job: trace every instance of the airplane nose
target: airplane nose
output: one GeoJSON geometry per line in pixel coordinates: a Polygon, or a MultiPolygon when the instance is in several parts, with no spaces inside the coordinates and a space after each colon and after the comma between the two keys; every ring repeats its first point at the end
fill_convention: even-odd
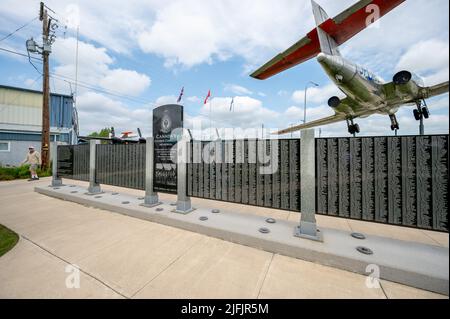
{"type": "Polygon", "coordinates": [[[317,57],[318,62],[325,62],[323,61],[327,60],[327,55],[324,53],[320,53],[317,57]]]}
{"type": "Polygon", "coordinates": [[[343,60],[340,57],[326,54],[324,53],[320,53],[317,57],[317,61],[327,70],[331,71],[332,72],[338,72],[342,70],[344,66],[343,60]]]}

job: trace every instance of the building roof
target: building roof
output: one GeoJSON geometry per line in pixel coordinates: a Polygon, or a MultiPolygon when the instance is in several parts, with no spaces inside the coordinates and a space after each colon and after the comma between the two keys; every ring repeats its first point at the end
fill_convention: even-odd
{"type": "MultiPolygon", "coordinates": [[[[42,91],[23,88],[11,86],[3,85],[0,84],[0,89],[8,89],[20,91],[32,93],[42,94],[42,91]]],[[[73,98],[73,96],[65,94],[53,93],[51,92],[50,94],[54,96],[59,96],[69,98],[73,98]]]]}

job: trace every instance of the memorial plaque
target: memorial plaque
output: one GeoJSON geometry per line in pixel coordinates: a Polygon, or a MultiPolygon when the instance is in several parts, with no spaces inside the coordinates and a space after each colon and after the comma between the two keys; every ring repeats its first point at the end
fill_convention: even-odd
{"type": "Polygon", "coordinates": [[[261,168],[265,165],[261,162],[264,161],[264,145],[265,141],[261,140],[258,140],[257,145],[257,171],[256,175],[257,179],[256,181],[257,191],[257,206],[264,206],[264,175],[260,173],[262,172],[261,168]]]}
{"type": "Polygon", "coordinates": [[[375,138],[374,140],[375,164],[374,162],[375,170],[375,221],[380,222],[387,222],[388,218],[388,205],[387,196],[388,184],[388,180],[387,143],[387,138],[375,138]]]}
{"type": "Polygon", "coordinates": [[[432,176],[433,172],[431,154],[432,156],[432,138],[429,136],[422,136],[416,138],[417,162],[418,171],[417,178],[417,196],[418,194],[417,203],[418,201],[417,210],[417,225],[424,229],[431,229],[433,225],[432,188],[432,176]]]}
{"type": "Polygon", "coordinates": [[[248,153],[248,142],[246,139],[244,142],[244,157],[242,167],[242,201],[240,201],[244,204],[248,204],[249,202],[249,174],[248,153]]]}
{"type": "Polygon", "coordinates": [[[280,170],[280,181],[281,185],[280,189],[281,195],[281,209],[288,210],[290,209],[290,204],[289,197],[290,199],[289,180],[289,140],[280,140],[280,164],[279,168],[280,170]]]}
{"type": "Polygon", "coordinates": [[[235,143],[236,160],[235,171],[235,202],[240,203],[242,202],[242,164],[244,160],[244,141],[242,140],[236,140],[235,143]]]}
{"type": "Polygon", "coordinates": [[[248,199],[250,205],[257,205],[257,148],[257,144],[256,140],[249,140],[247,144],[248,146],[248,186],[249,184],[248,193],[248,199]]]}
{"type": "Polygon", "coordinates": [[[215,145],[212,141],[212,143],[210,143],[210,150],[211,156],[213,160],[210,165],[210,198],[212,199],[216,199],[216,151],[215,145]]]}
{"type": "MultiPolygon", "coordinates": [[[[198,165],[198,196],[202,198],[205,198],[204,193],[204,166],[205,164],[203,160],[201,160],[201,161],[198,165]]],[[[199,142],[201,151],[203,153],[204,142],[199,142]]]]}
{"type": "Polygon", "coordinates": [[[448,192],[449,188],[449,137],[448,136],[436,136],[432,137],[432,156],[433,176],[433,192],[432,190],[433,198],[433,229],[447,232],[449,231],[448,216],[448,202],[449,196],[448,192]]]}
{"type": "Polygon", "coordinates": [[[360,219],[362,218],[362,175],[361,147],[362,143],[361,138],[352,138],[350,141],[350,214],[351,218],[360,219]]]}
{"type": "Polygon", "coordinates": [[[187,183],[187,192],[189,197],[193,196],[193,144],[191,141],[188,146],[190,150],[189,153],[189,160],[187,168],[187,176],[188,174],[187,183]]]}
{"type": "MultiPolygon", "coordinates": [[[[269,173],[264,175],[264,206],[267,207],[272,207],[273,192],[272,178],[272,174],[269,173]]],[[[270,159],[271,149],[271,141],[266,139],[265,144],[265,151],[263,152],[264,156],[264,166],[267,167],[270,165],[271,157],[270,159]]]]}
{"type": "Polygon", "coordinates": [[[230,157],[231,161],[228,165],[229,174],[228,189],[228,200],[231,202],[235,202],[235,153],[236,155],[235,150],[234,141],[228,141],[227,144],[228,150],[230,157]]]}
{"type": "Polygon", "coordinates": [[[338,175],[339,177],[338,158],[338,139],[334,138],[330,138],[328,141],[328,148],[327,152],[328,156],[328,214],[334,216],[339,216],[339,195],[338,191],[339,185],[338,175]]]}
{"type": "MultiPolygon", "coordinates": [[[[210,197],[210,164],[206,162],[206,159],[204,159],[203,170],[203,197],[207,199],[211,198],[210,197]]],[[[209,145],[208,147],[209,142],[203,142],[203,154],[209,152],[209,145]]]]}
{"type": "Polygon", "coordinates": [[[350,159],[350,139],[343,138],[338,141],[339,152],[338,167],[338,185],[339,215],[341,217],[350,217],[350,159]]]}
{"type": "Polygon", "coordinates": [[[402,178],[401,173],[401,138],[395,138],[388,139],[388,195],[389,217],[388,219],[390,224],[401,224],[402,222],[401,216],[402,212],[401,189],[401,182],[402,178]]]}
{"type": "MultiPolygon", "coordinates": [[[[276,167],[276,171],[273,172],[272,177],[272,207],[277,209],[281,208],[281,174],[280,170],[281,168],[280,145],[280,141],[276,141],[276,143],[271,145],[273,146],[271,147],[277,147],[275,160],[277,161],[276,167]]],[[[274,155],[272,155],[273,159],[274,155]]],[[[273,140],[272,143],[274,142],[273,140]]],[[[274,151],[276,150],[271,150],[274,151]]]]}
{"type": "Polygon", "coordinates": [[[222,170],[223,156],[222,141],[218,141],[215,143],[216,153],[216,161],[215,165],[216,169],[216,199],[218,200],[222,200],[222,170]]]}
{"type": "Polygon", "coordinates": [[[90,147],[89,143],[84,145],[77,145],[73,146],[73,158],[74,162],[73,167],[73,178],[78,180],[89,181],[90,147]]]}
{"type": "Polygon", "coordinates": [[[363,138],[362,141],[362,206],[362,219],[365,220],[373,221],[375,217],[374,190],[374,158],[373,139],[369,138],[363,138]]]}
{"type": "Polygon", "coordinates": [[[300,140],[289,140],[289,150],[290,150],[289,154],[290,158],[289,157],[290,180],[290,211],[300,211],[300,140]]]}
{"type": "Polygon", "coordinates": [[[175,194],[177,193],[177,174],[176,143],[182,138],[183,118],[183,107],[180,105],[164,105],[153,110],[153,125],[154,147],[154,191],[175,194]]]}
{"type": "Polygon", "coordinates": [[[57,157],[57,173],[58,177],[64,177],[71,178],[74,174],[74,169],[73,165],[74,161],[74,152],[73,147],[69,146],[58,146],[57,151],[58,152],[57,157]]]}
{"type": "Polygon", "coordinates": [[[197,141],[194,141],[193,144],[193,196],[196,197],[202,197],[199,193],[199,169],[201,166],[202,157],[201,152],[202,148],[201,146],[201,142],[197,141]]]}
{"type": "Polygon", "coordinates": [[[222,167],[222,200],[224,201],[228,201],[229,175],[228,163],[229,159],[229,153],[227,145],[227,142],[223,141],[222,143],[223,155],[223,159],[224,159],[221,165],[222,167]]]}

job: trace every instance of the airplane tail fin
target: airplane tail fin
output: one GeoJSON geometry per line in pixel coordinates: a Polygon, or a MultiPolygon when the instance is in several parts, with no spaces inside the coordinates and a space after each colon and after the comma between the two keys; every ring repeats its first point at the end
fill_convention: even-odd
{"type": "Polygon", "coordinates": [[[324,31],[320,26],[321,24],[329,19],[328,15],[322,7],[313,0],[311,0],[312,4],[313,12],[315,19],[321,50],[324,53],[330,55],[336,55],[340,56],[341,55],[337,44],[334,38],[324,31]]]}

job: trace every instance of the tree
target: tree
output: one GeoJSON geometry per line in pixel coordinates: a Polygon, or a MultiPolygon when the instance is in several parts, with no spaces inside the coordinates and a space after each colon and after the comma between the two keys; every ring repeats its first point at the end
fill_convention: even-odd
{"type": "Polygon", "coordinates": [[[99,132],[94,132],[89,135],[89,137],[104,137],[108,138],[110,133],[111,133],[111,129],[109,128],[105,128],[103,129],[99,132]]]}
{"type": "MultiPolygon", "coordinates": [[[[89,137],[93,137],[95,138],[97,137],[108,138],[110,137],[111,129],[109,128],[105,128],[98,132],[94,132],[89,135],[89,137]]],[[[108,144],[108,142],[106,141],[102,141],[101,144],[108,144]]]]}

